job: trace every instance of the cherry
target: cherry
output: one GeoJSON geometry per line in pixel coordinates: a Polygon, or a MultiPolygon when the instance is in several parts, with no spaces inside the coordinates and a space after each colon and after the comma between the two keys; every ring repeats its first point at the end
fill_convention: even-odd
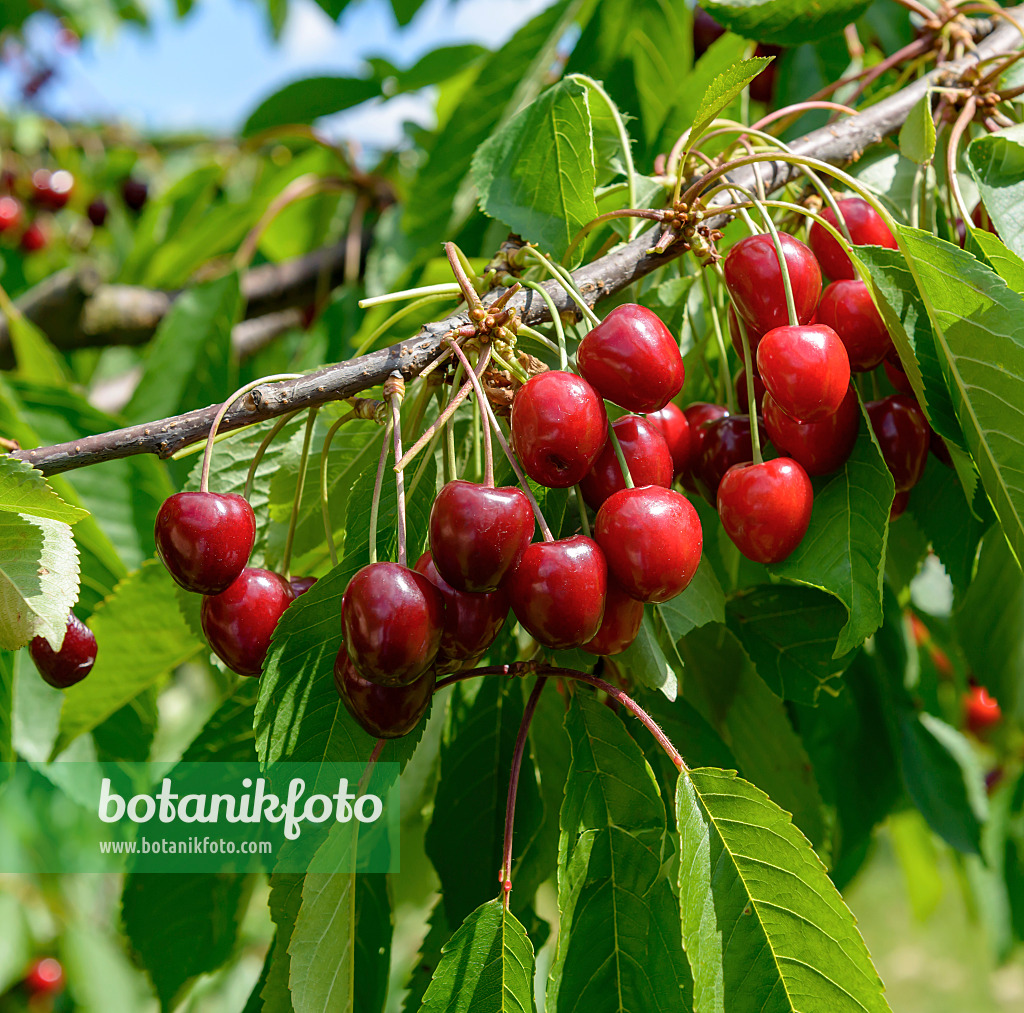
{"type": "MultiPolygon", "coordinates": [[[[735,390],[740,408],[745,412],[749,412],[749,401],[747,383],[746,367],[742,367],[737,376],[735,382],[735,390]]],[[[759,374],[755,372],[753,385],[754,391],[755,404],[762,404],[766,389],[764,383],[759,374]]]]}
{"type": "MultiPolygon", "coordinates": [[[[713,505],[716,501],[718,487],[722,477],[731,466],[750,460],[753,455],[750,419],[748,415],[732,415],[720,418],[710,423],[707,427],[700,457],[694,469],[694,475],[703,486],[708,499],[713,505]]],[[[763,441],[767,442],[767,434],[762,432],[763,426],[759,419],[759,434],[763,441]]]]}
{"type": "Polygon", "coordinates": [[[793,418],[807,422],[817,422],[837,411],[848,391],[850,380],[850,363],[845,347],[834,330],[822,324],[793,327],[786,325],[772,329],[762,339],[757,356],[758,369],[767,390],[782,409],[793,418]]]}
{"type": "Polygon", "coordinates": [[[239,495],[192,491],[177,493],[165,500],[157,514],[154,533],[158,555],[176,582],[186,590],[207,595],[219,594],[224,591],[239,577],[247,563],[255,541],[255,516],[249,503],[239,495]]]}
{"type": "Polygon", "coordinates": [[[964,696],[963,701],[964,720],[968,729],[976,735],[982,735],[1001,722],[1002,718],[1001,708],[997,700],[990,695],[984,686],[972,686],[964,696]]]}
{"type": "MultiPolygon", "coordinates": [[[[745,362],[745,356],[742,337],[734,307],[730,304],[727,313],[727,317],[730,336],[733,346],[741,362],[745,362]]],[[[757,350],[764,331],[756,328],[748,323],[747,328],[747,338],[750,345],[752,355],[756,357],[757,350]]]]}
{"type": "Polygon", "coordinates": [[[909,502],[909,491],[895,492],[888,517],[891,523],[903,514],[909,502]]]}
{"type": "Polygon", "coordinates": [[[504,584],[510,605],[520,623],[542,645],[555,649],[568,649],[580,646],[594,638],[600,629],[604,614],[607,588],[607,566],[604,554],[594,540],[580,534],[565,539],[531,544],[524,553],[516,569],[509,574],[504,584]]]}
{"type": "Polygon", "coordinates": [[[334,663],[334,680],[339,696],[353,719],[370,735],[377,738],[396,738],[406,735],[414,729],[428,709],[437,677],[431,668],[408,686],[384,686],[363,677],[356,669],[342,643],[334,663]]]}
{"type": "Polygon", "coordinates": [[[345,593],[342,606],[342,625],[349,655],[357,671],[365,678],[383,685],[398,686],[411,684],[433,665],[441,643],[445,623],[444,599],[436,587],[421,573],[396,563],[385,561],[366,565],[353,576],[345,593]]]}
{"type": "Polygon", "coordinates": [[[657,315],[644,307],[634,304],[625,304],[617,307],[584,337],[578,349],[577,358],[580,373],[602,397],[632,412],[650,412],[663,408],[682,388],[685,372],[677,341],[657,315]]]}
{"type": "Polygon", "coordinates": [[[665,441],[671,455],[673,467],[673,473],[676,477],[689,469],[694,442],[686,414],[675,404],[671,402],[661,410],[647,415],[647,421],[656,428],[665,441]]]}
{"type": "Polygon", "coordinates": [[[604,617],[598,633],[589,641],[581,646],[583,650],[596,655],[607,656],[620,654],[636,639],[643,617],[644,604],[626,593],[614,578],[609,576],[604,617]]]}
{"type": "Polygon", "coordinates": [[[949,468],[954,468],[952,457],[945,440],[937,433],[930,428],[929,443],[929,447],[932,454],[944,465],[949,468]]]}
{"type": "Polygon", "coordinates": [[[60,650],[55,652],[41,635],[32,639],[29,650],[32,659],[45,682],[57,689],[66,689],[83,680],[92,670],[97,654],[97,645],[94,633],[72,612],[68,613],[65,635],[60,650]]]}
{"type": "Polygon", "coordinates": [[[432,505],[429,523],[430,547],[434,563],[446,582],[458,591],[485,592],[496,590],[507,573],[513,569],[533,537],[535,522],[531,504],[523,492],[516,488],[492,488],[456,479],[443,487],[432,505]]]}
{"type": "Polygon", "coordinates": [[[695,62],[719,38],[725,34],[726,29],[709,14],[698,6],[693,12],[693,23],[692,27],[694,56],[695,62]]]}
{"type": "Polygon", "coordinates": [[[595,538],[606,556],[610,573],[629,595],[642,602],[665,602],[681,593],[690,582],[700,561],[702,550],[702,529],[696,510],[684,496],[672,490],[653,485],[619,491],[607,499],[598,512],[594,528],[595,538]]]}
{"type": "Polygon", "coordinates": [[[46,169],[37,169],[31,177],[32,197],[34,202],[40,206],[52,210],[59,210],[67,204],[74,186],[74,176],[66,170],[58,170],[52,173],[46,169]]]}
{"type": "Polygon", "coordinates": [[[580,481],[600,454],[607,436],[607,416],[602,398],[586,380],[564,371],[548,371],[536,375],[518,390],[512,402],[511,423],[514,447],[527,474],[540,484],[554,488],[569,488],[580,481]]]}
{"type": "Polygon", "coordinates": [[[318,578],[314,577],[290,577],[289,584],[296,599],[307,591],[316,583],[318,578]]]}
{"type": "Polygon", "coordinates": [[[836,281],[827,286],[822,296],[818,311],[819,322],[832,328],[839,336],[846,348],[852,371],[867,371],[876,368],[893,348],[889,334],[865,284],[858,279],[836,281]]]}
{"type": "Polygon", "coordinates": [[[726,533],[744,556],[758,563],[771,564],[780,562],[789,556],[799,544],[808,528],[813,502],[813,489],[806,472],[796,461],[784,456],[760,464],[746,463],[733,466],[725,474],[718,488],[718,512],[726,533]]]}
{"type": "Polygon", "coordinates": [[[867,402],[866,408],[884,459],[893,476],[896,492],[907,492],[919,481],[923,473],[928,453],[930,427],[916,399],[907,394],[895,394],[877,401],[867,402]]]}
{"type": "Polygon", "coordinates": [[[259,677],[270,644],[271,636],[281,616],[294,598],[291,586],[280,574],[263,569],[246,567],[232,584],[221,593],[204,597],[201,606],[201,624],[211,648],[228,667],[239,675],[259,677]]]}
{"type": "Polygon", "coordinates": [[[146,183],[129,177],[123,181],[121,188],[122,197],[127,207],[133,211],[140,211],[147,202],[148,194],[148,188],[146,183]]]}
{"type": "MultiPolygon", "coordinates": [[[[673,475],[673,460],[667,444],[655,425],[640,416],[626,415],[612,423],[612,428],[619,440],[634,485],[658,485],[667,488],[671,486],[673,475]]],[[[613,493],[627,486],[610,437],[597,460],[580,483],[580,489],[587,504],[595,511],[613,493]]]]}
{"type": "Polygon", "coordinates": [[[47,232],[39,221],[33,221],[26,228],[22,234],[19,243],[22,250],[27,253],[34,253],[42,250],[48,245],[49,237],[47,232]]]}
{"type": "Polygon", "coordinates": [[[752,100],[766,104],[771,104],[773,100],[777,63],[777,59],[783,52],[781,47],[768,44],[757,44],[754,55],[758,57],[775,56],[776,60],[770,64],[750,82],[749,93],[752,100]]]}
{"type": "MultiPolygon", "coordinates": [[[[724,261],[726,285],[739,313],[747,324],[762,333],[788,323],[788,315],[779,263],[772,237],[766,233],[743,238],[731,248],[724,261]]],[[[808,324],[814,316],[821,293],[821,272],[817,261],[809,248],[788,233],[779,233],[789,275],[799,324],[808,324]]]]}
{"type": "MultiPolygon", "coordinates": [[[[897,242],[883,220],[869,203],[858,197],[841,199],[837,202],[855,246],[874,245],[896,249],[897,242]]],[[[857,276],[849,257],[834,237],[816,221],[811,227],[809,237],[810,245],[825,274],[832,280],[853,279],[857,276]]],[[[824,207],[820,216],[841,231],[836,216],[830,207],[824,207]]]]}
{"type": "Polygon", "coordinates": [[[829,474],[839,469],[849,457],[855,445],[860,425],[861,414],[855,390],[851,385],[837,411],[819,422],[800,422],[793,419],[781,409],[770,394],[766,393],[763,400],[764,424],[772,444],[784,455],[797,461],[809,475],[829,474]]]}
{"type": "Polygon", "coordinates": [[[21,220],[22,214],[22,209],[20,201],[11,196],[0,197],[0,232],[16,229],[21,220]]]}
{"type": "Polygon", "coordinates": [[[103,198],[97,197],[88,205],[86,213],[91,223],[96,227],[101,227],[105,224],[109,211],[108,206],[103,198]]]}
{"type": "Polygon", "coordinates": [[[913,393],[913,387],[907,375],[901,366],[895,365],[888,357],[883,363],[883,367],[886,375],[893,387],[899,392],[912,395],[913,393]]]}
{"type": "Polygon", "coordinates": [[[695,466],[700,458],[708,429],[713,422],[730,414],[724,406],[706,402],[695,402],[684,408],[684,414],[690,427],[691,441],[691,466],[695,466]]]}
{"type": "Polygon", "coordinates": [[[59,961],[51,957],[35,960],[26,973],[23,982],[25,988],[31,997],[55,996],[63,991],[65,984],[65,978],[63,968],[59,961]]]}
{"type": "Polygon", "coordinates": [[[493,641],[504,624],[509,610],[508,598],[502,590],[479,594],[458,591],[440,576],[429,551],[422,554],[415,566],[415,570],[427,578],[439,591],[444,601],[444,614],[443,631],[437,658],[438,668],[442,667],[444,662],[460,662],[480,656],[493,641]]]}
{"type": "Polygon", "coordinates": [[[976,228],[985,230],[998,237],[998,232],[995,227],[982,202],[978,202],[971,214],[971,218],[972,222],[976,228]]]}

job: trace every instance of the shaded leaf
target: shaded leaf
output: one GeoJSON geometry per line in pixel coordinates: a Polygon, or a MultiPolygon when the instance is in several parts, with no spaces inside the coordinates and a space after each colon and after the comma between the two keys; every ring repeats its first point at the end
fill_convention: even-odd
{"type": "Polygon", "coordinates": [[[872,5],[870,0],[745,0],[701,0],[700,5],[729,30],[755,41],[783,46],[792,46],[825,38],[840,31],[848,24],[858,19],[872,5]]]}
{"type": "Polygon", "coordinates": [[[1003,242],[1019,256],[1024,256],[1024,153],[1024,126],[1016,125],[994,133],[985,133],[971,141],[966,150],[965,160],[978,186],[984,206],[1003,242]]]}

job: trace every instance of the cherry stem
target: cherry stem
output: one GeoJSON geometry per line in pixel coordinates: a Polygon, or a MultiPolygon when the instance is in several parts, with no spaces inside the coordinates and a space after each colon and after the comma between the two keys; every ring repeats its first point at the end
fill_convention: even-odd
{"type": "Polygon", "coordinates": [[[535,340],[547,349],[556,353],[560,353],[560,349],[559,344],[551,340],[542,333],[531,327],[520,322],[517,322],[517,331],[518,335],[525,335],[535,340]]]}
{"type": "Polygon", "coordinates": [[[472,381],[467,381],[447,403],[432,425],[425,430],[413,446],[405,452],[401,460],[396,463],[395,470],[403,470],[420,452],[436,433],[441,430],[460,405],[473,390],[472,381]]]}
{"type": "Polygon", "coordinates": [[[960,141],[974,116],[977,104],[973,94],[966,102],[951,129],[947,144],[946,159],[946,164],[949,187],[964,223],[965,230],[969,230],[971,218],[960,187],[957,168],[960,141]]]}
{"type": "Polygon", "coordinates": [[[268,376],[248,383],[234,392],[229,397],[221,406],[213,420],[208,436],[201,469],[200,492],[208,492],[212,453],[218,430],[222,420],[235,401],[267,383],[280,381],[300,379],[303,374],[295,373],[287,373],[268,376]]]}
{"type": "Polygon", "coordinates": [[[523,255],[531,257],[538,265],[546,270],[563,288],[578,305],[583,315],[595,326],[602,322],[587,302],[569,271],[545,257],[537,250],[529,246],[523,246],[520,251],[523,255]]]}
{"type": "Polygon", "coordinates": [[[333,527],[330,521],[329,510],[329,498],[327,478],[328,455],[331,443],[335,434],[340,427],[355,418],[359,417],[355,411],[348,413],[335,421],[326,433],[321,453],[320,470],[320,502],[326,541],[330,556],[332,567],[338,566],[338,558],[333,535],[333,527]]]}
{"type": "Polygon", "coordinates": [[[492,358],[500,367],[519,379],[524,383],[528,381],[529,377],[527,373],[518,365],[512,362],[508,361],[496,352],[492,348],[491,353],[492,358]]]}
{"type": "Polygon", "coordinates": [[[401,320],[423,308],[438,302],[449,301],[452,297],[452,293],[447,294],[426,296],[406,305],[389,316],[364,339],[354,353],[352,357],[357,357],[367,353],[380,336],[401,320]]]}
{"type": "MultiPolygon", "coordinates": [[[[760,214],[771,236],[780,268],[790,327],[797,327],[800,323],[795,305],[789,269],[785,254],[778,231],[767,209],[761,201],[749,193],[749,198],[760,214]]],[[[737,311],[737,319],[739,323],[739,315],[737,311]]],[[[748,377],[752,370],[748,369],[748,377]]]]}
{"type": "MultiPolygon", "coordinates": [[[[540,283],[530,280],[522,280],[522,284],[539,294],[547,306],[553,324],[555,328],[557,340],[557,348],[559,356],[559,368],[565,372],[568,368],[568,360],[565,335],[563,325],[559,313],[552,297],[540,283]]],[[[530,333],[536,334],[531,328],[530,333]]]]}
{"type": "Polygon", "coordinates": [[[426,296],[454,296],[460,294],[461,290],[459,285],[453,281],[439,284],[404,290],[366,298],[359,300],[358,306],[363,309],[412,298],[420,298],[426,296]]]}
{"type": "Polygon", "coordinates": [[[612,424],[609,423],[608,431],[610,440],[616,457],[619,464],[626,487],[630,489],[635,488],[628,464],[625,458],[620,442],[612,424]]]}
{"type": "Polygon", "coordinates": [[[288,423],[300,413],[296,411],[279,418],[264,437],[254,454],[247,473],[242,495],[248,502],[250,498],[257,469],[272,441],[288,423]]]}
{"type": "Polygon", "coordinates": [[[706,272],[701,270],[700,275],[705,297],[705,305],[708,309],[712,322],[712,331],[715,337],[719,353],[719,382],[721,389],[721,400],[724,400],[730,414],[734,414],[736,406],[734,392],[728,364],[728,357],[717,309],[706,272]]]}
{"type": "Polygon", "coordinates": [[[465,300],[470,310],[482,309],[483,305],[480,297],[469,278],[465,269],[461,252],[453,242],[445,242],[444,247],[450,266],[465,300]]]}
{"type": "Polygon", "coordinates": [[[850,115],[859,115],[858,110],[844,104],[832,101],[822,100],[810,100],[790,105],[774,111],[764,117],[753,124],[753,129],[762,129],[773,122],[808,111],[819,109],[826,109],[850,115]]]}
{"type": "Polygon", "coordinates": [[[281,571],[286,581],[290,578],[290,565],[295,533],[306,477],[311,440],[319,405],[309,409],[305,429],[291,514],[281,564],[281,571]]]}
{"type": "Polygon", "coordinates": [[[507,911],[510,901],[511,885],[511,876],[515,807],[522,762],[525,751],[530,725],[541,694],[547,682],[546,677],[539,677],[531,693],[525,706],[514,749],[506,808],[503,855],[500,879],[502,886],[504,905],[507,911]]]}
{"type": "Polygon", "coordinates": [[[377,563],[377,527],[379,511],[379,504],[383,483],[384,468],[388,454],[391,432],[392,420],[388,419],[385,427],[370,507],[369,530],[369,563],[377,563]]]}
{"type": "Polygon", "coordinates": [[[580,485],[574,486],[581,523],[581,529],[584,536],[591,537],[591,530],[585,502],[581,492],[580,485]]]}
{"type": "MultiPolygon", "coordinates": [[[[394,370],[384,385],[385,398],[389,405],[395,460],[400,459],[402,451],[401,407],[404,396],[405,383],[399,370],[394,370]]],[[[398,563],[403,566],[407,566],[407,532],[406,501],[403,471],[396,471],[396,502],[398,563]]]]}
{"type": "Polygon", "coordinates": [[[388,740],[379,738],[375,744],[366,765],[363,773],[360,778],[357,789],[357,794],[361,794],[364,790],[368,783],[374,767],[382,754],[388,740]]]}
{"type": "Polygon", "coordinates": [[[478,416],[484,420],[483,431],[484,452],[485,460],[484,485],[488,488],[494,488],[494,469],[490,427],[486,423],[483,406],[486,397],[479,379],[486,370],[491,353],[489,344],[481,355],[475,371],[464,351],[451,338],[446,338],[445,342],[451,347],[453,352],[459,359],[467,373],[476,395],[478,416]]]}

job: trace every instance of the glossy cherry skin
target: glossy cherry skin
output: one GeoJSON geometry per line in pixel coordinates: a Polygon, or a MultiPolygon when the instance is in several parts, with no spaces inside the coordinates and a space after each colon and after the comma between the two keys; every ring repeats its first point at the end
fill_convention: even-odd
{"type": "Polygon", "coordinates": [[[607,586],[607,563],[596,541],[581,535],[564,539],[530,544],[516,568],[506,579],[504,588],[512,609],[522,626],[542,645],[556,650],[578,647],[591,640],[599,631],[604,615],[607,586]]]}
{"type": "Polygon", "coordinates": [[[83,680],[92,670],[97,655],[97,644],[94,634],[73,612],[68,614],[65,636],[60,650],[55,653],[44,638],[37,636],[31,641],[29,649],[32,659],[45,682],[57,689],[66,689],[83,680]]]}
{"type": "Polygon", "coordinates": [[[657,412],[647,415],[647,421],[655,427],[665,441],[671,456],[673,467],[673,474],[677,476],[689,469],[692,460],[693,442],[689,422],[683,410],[674,403],[670,403],[657,412]]]}
{"type": "Polygon", "coordinates": [[[20,202],[14,197],[6,195],[0,198],[0,232],[16,229],[20,223],[22,215],[22,208],[20,202]]]}
{"type": "Polygon", "coordinates": [[[93,226],[97,227],[101,227],[105,224],[109,211],[108,205],[102,198],[96,197],[87,207],[86,214],[93,226]]]}
{"type": "Polygon", "coordinates": [[[1002,719],[1001,708],[997,700],[990,695],[984,686],[972,686],[964,696],[963,701],[964,722],[969,730],[976,735],[983,734],[1000,723],[1002,719]]]}
{"type": "Polygon", "coordinates": [[[827,286],[822,296],[818,311],[818,322],[832,328],[839,336],[847,350],[851,369],[855,371],[866,371],[875,369],[893,348],[889,334],[865,284],[858,279],[836,281],[827,286]]]}
{"type": "Polygon", "coordinates": [[[311,588],[317,581],[317,577],[290,577],[289,584],[295,598],[299,597],[311,588]]]}
{"type": "Polygon", "coordinates": [[[519,488],[492,488],[462,480],[446,483],[435,499],[431,509],[429,524],[430,549],[434,562],[445,581],[457,590],[478,593],[496,590],[506,575],[516,564],[533,537],[535,521],[531,503],[519,488]]]}
{"type": "Polygon", "coordinates": [[[480,656],[492,643],[504,624],[509,610],[508,598],[502,589],[486,593],[469,593],[457,590],[440,576],[429,552],[424,552],[415,565],[416,571],[426,577],[439,591],[444,601],[444,614],[443,631],[436,663],[439,669],[451,668],[448,662],[460,662],[480,656]]]}
{"type": "Polygon", "coordinates": [[[51,957],[35,960],[25,975],[23,982],[26,991],[33,997],[55,996],[63,991],[65,984],[65,976],[62,966],[59,961],[51,957]]]}
{"type": "MultiPolygon", "coordinates": [[[[897,242],[880,216],[867,202],[858,197],[841,199],[837,202],[849,231],[854,246],[874,245],[897,249],[897,242]]],[[[857,276],[849,257],[836,240],[823,226],[815,222],[810,228],[809,243],[825,275],[832,280],[853,279],[857,276]]],[[[821,217],[842,232],[832,209],[826,206],[821,210],[821,217]]]]}
{"type": "Polygon", "coordinates": [[[771,564],[780,562],[789,556],[802,540],[810,522],[813,500],[813,488],[805,470],[791,458],[780,457],[757,465],[749,462],[733,466],[724,476],[718,488],[718,512],[726,533],[744,556],[758,563],[771,564]]]}
{"type": "Polygon", "coordinates": [[[602,398],[585,379],[563,371],[548,371],[532,377],[514,396],[511,413],[513,445],[526,473],[538,483],[553,488],[569,488],[580,481],[600,454],[607,436],[607,416],[602,398]]]}
{"type": "MultiPolygon", "coordinates": [[[[741,362],[746,362],[742,338],[734,307],[730,303],[727,314],[730,337],[734,348],[741,362]]],[[[751,347],[751,353],[756,357],[758,345],[765,332],[747,323],[747,340],[751,347]]]]}
{"type": "Polygon", "coordinates": [[[180,492],[165,500],[157,514],[154,533],[158,555],[175,581],[186,590],[207,595],[218,594],[228,588],[241,574],[249,559],[255,540],[255,516],[249,503],[240,495],[203,492],[180,492]]]}
{"type": "Polygon", "coordinates": [[[596,655],[607,656],[620,654],[636,639],[643,617],[644,604],[625,592],[614,578],[609,576],[604,617],[598,633],[589,641],[581,646],[583,650],[596,655]]]}
{"type": "Polygon", "coordinates": [[[606,557],[610,574],[631,597],[643,602],[665,602],[681,593],[690,582],[700,561],[703,543],[700,520],[692,504],[680,493],[654,485],[619,491],[602,504],[595,521],[594,534],[606,557]]]}
{"type": "Polygon", "coordinates": [[[907,394],[895,394],[877,401],[867,402],[866,408],[884,459],[893,477],[897,492],[909,491],[920,479],[925,467],[929,445],[930,427],[916,399],[907,394]]]}
{"type": "MultiPolygon", "coordinates": [[[[788,314],[779,263],[772,237],[767,233],[743,238],[731,248],[724,261],[726,285],[739,313],[747,323],[763,334],[788,322],[788,314]]],[[[799,324],[808,324],[814,316],[821,293],[821,272],[817,261],[809,248],[791,235],[779,233],[790,278],[799,324]]]]}
{"type": "Polygon", "coordinates": [[[766,333],[760,344],[757,356],[758,370],[766,388],[783,411],[800,421],[817,422],[837,411],[848,391],[851,374],[849,359],[844,345],[834,330],[822,323],[796,327],[782,326],[766,333]]]}
{"type": "Polygon", "coordinates": [[[291,586],[281,575],[264,569],[246,567],[232,584],[220,594],[204,597],[201,608],[202,628],[212,649],[225,664],[239,675],[259,677],[270,644],[271,636],[281,616],[294,598],[291,586]]]}
{"type": "Polygon", "coordinates": [[[651,412],[663,408],[682,388],[685,372],[677,341],[657,315],[644,307],[633,304],[625,304],[617,307],[584,337],[578,349],[577,360],[580,373],[602,397],[632,412],[651,412]]]}
{"type": "Polygon", "coordinates": [[[365,678],[355,669],[344,644],[339,649],[334,664],[334,680],[339,696],[353,719],[371,736],[386,739],[402,737],[414,729],[428,709],[436,681],[436,674],[433,668],[429,669],[414,682],[406,686],[384,686],[365,678]]]}
{"type": "Polygon", "coordinates": [[[691,461],[694,467],[697,463],[701,455],[708,430],[714,422],[729,415],[728,411],[724,406],[705,402],[695,402],[684,408],[684,414],[690,427],[691,439],[691,461]]]}
{"type": "Polygon", "coordinates": [[[889,518],[890,522],[895,520],[903,514],[909,502],[909,491],[895,492],[890,509],[889,518]]]}
{"type": "Polygon", "coordinates": [[[889,357],[883,362],[883,366],[886,376],[892,385],[898,392],[913,395],[913,387],[906,373],[900,368],[893,364],[889,357]]]}
{"type": "Polygon", "coordinates": [[[861,412],[855,391],[851,385],[837,411],[819,422],[805,423],[794,420],[779,407],[770,394],[766,393],[763,400],[764,425],[772,444],[784,455],[797,461],[809,475],[826,475],[838,470],[848,459],[855,445],[860,426],[861,412]]]}
{"type": "Polygon", "coordinates": [[[19,246],[23,252],[31,253],[40,251],[46,247],[49,241],[48,233],[40,222],[34,220],[24,230],[19,241],[19,246]]]}
{"type": "MultiPolygon", "coordinates": [[[[611,424],[619,440],[634,485],[659,485],[667,488],[671,486],[673,475],[673,461],[668,446],[656,427],[641,416],[627,414],[611,424]]],[[[579,483],[586,504],[595,510],[613,493],[626,487],[619,462],[609,437],[595,464],[579,483]]]]}
{"type": "MultiPolygon", "coordinates": [[[[742,367],[737,376],[735,382],[735,390],[739,406],[743,412],[749,413],[749,402],[746,367],[742,367]]],[[[763,400],[766,388],[760,376],[755,372],[753,380],[755,405],[760,405],[763,400]]]]}
{"type": "MultiPolygon", "coordinates": [[[[718,485],[726,471],[735,464],[749,461],[753,455],[750,419],[748,415],[731,415],[716,420],[708,424],[700,457],[694,469],[694,475],[703,488],[710,503],[716,504],[718,485]]],[[[759,419],[759,435],[763,442],[767,442],[767,435],[759,419]]]]}

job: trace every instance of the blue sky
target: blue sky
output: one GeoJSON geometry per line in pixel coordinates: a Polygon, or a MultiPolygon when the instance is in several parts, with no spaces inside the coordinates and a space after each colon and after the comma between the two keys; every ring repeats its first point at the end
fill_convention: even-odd
{"type": "MultiPolygon", "coordinates": [[[[291,0],[289,18],[280,41],[272,40],[262,4],[247,0],[199,0],[191,14],[181,22],[170,15],[170,0],[152,0],[153,26],[148,32],[125,26],[110,38],[88,39],[76,53],[61,57],[59,78],[45,94],[45,111],[61,116],[124,120],[142,127],[165,129],[201,128],[218,131],[236,130],[259,101],[288,81],[321,73],[358,74],[363,57],[382,55],[404,67],[433,47],[471,41],[496,46],[550,0],[428,0],[409,27],[398,28],[387,0],[354,0],[336,25],[310,0],[291,0]]],[[[365,107],[346,114],[337,125],[338,131],[370,145],[394,143],[404,119],[430,122],[430,101],[420,96],[400,96],[380,108],[365,107]]],[[[37,29],[29,35],[40,49],[52,48],[52,30],[37,29]]]]}

